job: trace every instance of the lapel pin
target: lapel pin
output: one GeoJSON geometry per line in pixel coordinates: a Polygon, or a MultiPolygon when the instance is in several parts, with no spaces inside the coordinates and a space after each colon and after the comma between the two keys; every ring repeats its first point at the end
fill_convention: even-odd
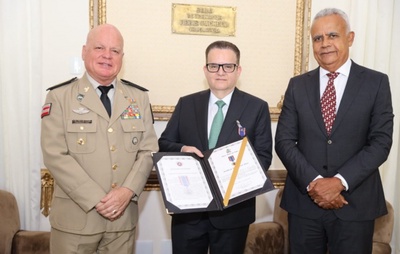
{"type": "Polygon", "coordinates": [[[240,120],[236,120],[236,121],[238,128],[238,134],[243,138],[245,135],[246,137],[246,128],[241,125],[239,121],[240,120]]]}

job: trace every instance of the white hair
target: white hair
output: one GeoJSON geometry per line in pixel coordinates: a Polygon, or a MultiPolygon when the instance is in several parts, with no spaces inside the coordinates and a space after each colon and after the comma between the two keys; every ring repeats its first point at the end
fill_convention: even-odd
{"type": "Polygon", "coordinates": [[[338,15],[345,21],[346,25],[346,33],[348,33],[351,31],[350,28],[349,18],[345,12],[339,9],[335,8],[327,8],[320,11],[314,16],[313,25],[315,21],[320,18],[323,17],[331,15],[338,15]]]}

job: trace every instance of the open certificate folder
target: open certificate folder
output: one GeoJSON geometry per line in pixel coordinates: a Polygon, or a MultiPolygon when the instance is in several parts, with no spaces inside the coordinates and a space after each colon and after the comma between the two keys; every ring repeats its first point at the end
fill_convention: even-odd
{"type": "Polygon", "coordinates": [[[204,158],[200,158],[193,153],[163,152],[154,153],[153,157],[167,213],[181,213],[222,210],[226,208],[244,201],[266,192],[274,189],[273,185],[262,166],[259,162],[258,158],[251,145],[245,136],[245,138],[236,142],[204,152],[204,158]]]}

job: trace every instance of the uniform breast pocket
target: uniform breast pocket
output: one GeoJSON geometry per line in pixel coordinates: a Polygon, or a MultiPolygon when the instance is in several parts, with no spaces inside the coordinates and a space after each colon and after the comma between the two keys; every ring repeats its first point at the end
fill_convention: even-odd
{"type": "Polygon", "coordinates": [[[123,136],[126,152],[135,152],[139,150],[139,146],[143,135],[144,130],[145,132],[144,124],[142,119],[131,119],[129,120],[125,120],[121,121],[122,127],[124,133],[123,136]]]}
{"type": "Polygon", "coordinates": [[[67,126],[67,137],[66,137],[69,150],[73,153],[91,153],[95,151],[96,145],[96,137],[97,125],[95,121],[89,120],[86,122],[79,122],[79,120],[69,120],[67,126]]]}

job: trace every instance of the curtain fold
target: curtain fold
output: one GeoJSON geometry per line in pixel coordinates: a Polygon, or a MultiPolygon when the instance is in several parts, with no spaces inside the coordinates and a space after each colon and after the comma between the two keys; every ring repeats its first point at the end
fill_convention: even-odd
{"type": "Polygon", "coordinates": [[[384,163],[380,169],[385,192],[386,199],[393,205],[395,212],[395,224],[391,243],[392,249],[392,253],[400,253],[400,220],[399,216],[400,202],[398,195],[400,192],[400,174],[398,170],[400,163],[399,152],[400,146],[399,123],[400,101],[396,99],[400,97],[400,76],[399,67],[400,51],[398,45],[400,45],[400,5],[399,1],[391,0],[352,0],[349,16],[352,29],[356,34],[354,43],[352,49],[351,57],[358,63],[368,67],[388,74],[391,87],[393,107],[395,116],[394,121],[393,144],[388,160],[384,163]]]}
{"type": "MultiPolygon", "coordinates": [[[[393,110],[395,115],[394,120],[393,142],[390,154],[387,160],[380,168],[386,199],[393,205],[395,212],[395,222],[391,244],[392,248],[392,253],[400,254],[400,219],[399,215],[400,207],[400,199],[397,197],[400,192],[400,174],[398,169],[400,165],[400,159],[399,155],[400,149],[400,101],[397,99],[400,95],[400,77],[399,66],[400,52],[399,48],[400,42],[400,1],[396,0],[367,0],[338,1],[333,4],[328,0],[316,0],[312,2],[312,11],[315,13],[324,8],[331,7],[335,7],[343,10],[349,15],[351,30],[355,32],[355,37],[354,42],[350,50],[350,57],[357,63],[387,74],[389,78],[392,95],[393,110]]],[[[316,68],[317,64],[313,58],[311,46],[310,63],[310,69],[316,68]]]]}
{"type": "Polygon", "coordinates": [[[20,0],[16,1],[0,0],[0,32],[1,36],[0,43],[1,56],[0,61],[0,102],[1,108],[0,115],[1,119],[0,132],[0,162],[0,188],[4,189],[13,193],[18,201],[22,229],[39,230],[40,203],[40,172],[41,158],[39,138],[41,105],[41,65],[42,61],[41,46],[41,29],[40,0],[20,0]]]}

